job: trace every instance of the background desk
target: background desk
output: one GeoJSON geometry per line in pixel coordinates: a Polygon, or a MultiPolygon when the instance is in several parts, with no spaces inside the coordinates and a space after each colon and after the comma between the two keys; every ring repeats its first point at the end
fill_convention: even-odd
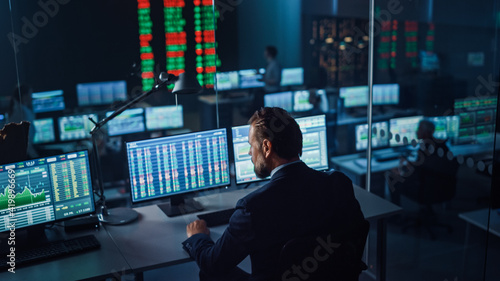
{"type": "MultiPolygon", "coordinates": [[[[122,226],[105,226],[134,273],[141,273],[147,270],[191,261],[188,255],[182,248],[181,244],[186,238],[186,225],[197,218],[195,213],[171,218],[167,217],[155,204],[134,209],[140,214],[139,220],[131,224],[122,226]]],[[[386,232],[385,218],[400,212],[401,208],[356,186],[354,190],[366,218],[377,225],[377,280],[385,280],[385,266],[386,232]]],[[[205,212],[208,212],[235,207],[236,201],[257,188],[250,188],[231,191],[230,192],[218,191],[207,192],[196,199],[205,207],[205,212]]],[[[219,238],[225,230],[226,226],[211,227],[211,237],[215,240],[219,238]]]]}
{"type": "MultiPolygon", "coordinates": [[[[101,244],[100,249],[65,257],[64,257],[41,263],[27,266],[16,266],[15,274],[3,270],[0,274],[0,280],[79,280],[83,279],[90,280],[101,280],[105,278],[112,277],[120,279],[120,276],[131,272],[130,267],[105,229],[84,231],[66,234],[60,226],[55,231],[50,229],[45,230],[49,239],[66,239],[91,234],[95,235],[101,244]]],[[[21,242],[17,239],[17,243],[21,242]]]]}

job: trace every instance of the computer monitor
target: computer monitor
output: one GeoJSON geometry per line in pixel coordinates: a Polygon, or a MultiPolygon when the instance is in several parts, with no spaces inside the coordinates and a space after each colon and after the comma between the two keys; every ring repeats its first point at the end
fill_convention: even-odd
{"type": "MultiPolygon", "coordinates": [[[[373,105],[395,105],[399,104],[400,91],[399,84],[374,84],[373,87],[373,105]]],[[[347,108],[367,106],[368,102],[369,88],[368,86],[355,86],[353,87],[344,87],[340,88],[340,97],[344,99],[344,107],[347,108]]]]}
{"type": "Polygon", "coordinates": [[[399,104],[400,91],[399,84],[377,84],[373,85],[373,104],[376,105],[395,105],[399,104]]]}
{"type": "Polygon", "coordinates": [[[39,113],[56,111],[60,111],[65,109],[65,103],[63,94],[63,90],[56,90],[52,91],[40,92],[32,93],[32,105],[34,113],[39,113]]]}
{"type": "Polygon", "coordinates": [[[351,87],[341,87],[339,90],[339,97],[344,99],[344,107],[346,108],[350,108],[363,106],[367,106],[368,100],[368,90],[369,92],[368,86],[355,86],[351,87]]]}
{"type": "Polygon", "coordinates": [[[66,116],[58,118],[60,138],[61,141],[71,141],[85,139],[91,137],[90,132],[94,125],[89,119],[97,120],[97,114],[84,114],[82,115],[66,116]]]}
{"type": "Polygon", "coordinates": [[[216,86],[217,85],[216,89],[220,91],[230,90],[234,90],[239,88],[239,75],[237,71],[232,71],[230,72],[224,72],[216,73],[217,82],[216,86]]]}
{"type": "MultiPolygon", "coordinates": [[[[381,148],[389,146],[389,125],[387,121],[382,122],[372,123],[372,148],[376,149],[377,148],[381,148]]],[[[355,126],[355,134],[356,138],[355,145],[357,151],[366,150],[368,147],[368,124],[363,124],[355,126]]]]}
{"type": "Polygon", "coordinates": [[[264,105],[267,107],[280,107],[284,109],[289,112],[293,112],[293,95],[291,91],[286,92],[274,93],[264,95],[264,105]]]}
{"type": "MultiPolygon", "coordinates": [[[[108,122],[108,135],[111,136],[123,135],[127,134],[143,132],[145,131],[144,116],[144,108],[133,108],[126,110],[108,122]]],[[[105,117],[109,117],[113,112],[107,112],[105,117]]]]}
{"type": "Polygon", "coordinates": [[[391,147],[408,145],[411,144],[412,140],[416,140],[417,138],[416,134],[420,121],[423,120],[423,116],[413,116],[409,117],[395,118],[389,120],[390,124],[389,129],[390,127],[390,132],[392,136],[390,139],[390,145],[391,147]]]}
{"type": "Polygon", "coordinates": [[[227,135],[226,129],[217,129],[193,133],[129,142],[126,145],[131,188],[132,203],[138,203],[148,200],[170,198],[170,204],[158,205],[168,216],[173,216],[201,210],[202,206],[194,200],[188,200],[182,196],[189,193],[216,187],[226,186],[230,183],[227,135]]]}
{"type": "Polygon", "coordinates": [[[145,108],[146,124],[147,130],[157,130],[179,128],[183,128],[183,109],[182,105],[174,105],[170,106],[149,107],[145,108]]]}
{"type": "Polygon", "coordinates": [[[36,144],[55,142],[55,137],[54,122],[52,118],[43,118],[45,119],[40,119],[34,120],[33,125],[35,130],[34,141],[32,141],[36,144]]]}
{"type": "MultiPolygon", "coordinates": [[[[326,120],[325,115],[312,116],[299,118],[296,119],[301,129],[303,137],[303,151],[301,159],[310,167],[319,170],[324,170],[328,169],[328,156],[326,134],[326,120]]],[[[236,183],[243,184],[262,180],[255,175],[254,166],[248,153],[250,148],[248,141],[250,125],[232,127],[232,136],[235,165],[236,183]]]]}
{"type": "Polygon", "coordinates": [[[288,86],[303,85],[304,83],[304,69],[301,67],[297,67],[295,68],[283,68],[282,70],[280,86],[288,86]]]}
{"type": "Polygon", "coordinates": [[[0,232],[8,231],[10,223],[15,223],[16,229],[72,218],[77,216],[89,214],[95,212],[91,173],[89,165],[88,151],[79,151],[20,162],[0,165],[0,177],[1,181],[0,198],[0,232]],[[14,196],[15,204],[9,199],[14,196]]]}
{"type": "Polygon", "coordinates": [[[77,84],[77,90],[78,106],[94,106],[111,104],[117,101],[125,101],[127,98],[127,86],[126,81],[111,81],[107,82],[85,83],[77,84]]]}
{"type": "Polygon", "coordinates": [[[480,142],[492,142],[494,138],[496,110],[498,98],[493,96],[488,96],[484,97],[478,97],[462,99],[456,99],[454,103],[454,114],[459,116],[460,120],[459,134],[457,142],[459,143],[480,142]]]}
{"type": "Polygon", "coordinates": [[[325,115],[318,115],[314,116],[311,116],[299,118],[295,118],[301,129],[303,138],[303,147],[301,159],[304,162],[310,167],[317,170],[326,170],[329,168],[328,163],[327,136],[326,138],[326,119],[325,115]]]}
{"type": "Polygon", "coordinates": [[[437,139],[444,139],[442,140],[448,139],[453,142],[455,142],[459,135],[460,116],[439,116],[437,117],[431,117],[425,118],[431,122],[435,125],[435,129],[433,137],[437,139]]]}
{"type": "Polygon", "coordinates": [[[238,71],[240,85],[239,86],[240,89],[255,88],[264,87],[265,83],[262,81],[265,70],[263,69],[259,69],[258,71],[254,69],[248,69],[246,70],[242,70],[238,71]]]}
{"type": "Polygon", "coordinates": [[[312,109],[313,109],[314,105],[310,103],[310,94],[309,90],[300,90],[302,91],[297,91],[293,92],[293,111],[296,112],[301,112],[308,111],[312,109]]]}

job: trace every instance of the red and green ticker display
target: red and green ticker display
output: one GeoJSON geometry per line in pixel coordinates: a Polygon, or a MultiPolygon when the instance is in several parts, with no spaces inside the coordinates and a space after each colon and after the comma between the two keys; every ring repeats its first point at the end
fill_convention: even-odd
{"type": "MultiPolygon", "coordinates": [[[[216,71],[216,66],[220,65],[220,61],[217,56],[216,51],[214,11],[212,0],[193,0],[194,10],[194,28],[196,72],[200,85],[210,88],[214,88],[214,75],[216,71]]],[[[186,20],[183,15],[186,5],[186,0],[163,0],[164,12],[164,22],[166,57],[166,68],[169,73],[176,75],[185,72],[187,45],[186,20]]],[[[154,85],[154,57],[151,44],[153,23],[151,19],[150,0],[138,0],[139,31],[141,60],[142,82],[144,91],[150,90],[154,85]]],[[[215,19],[219,17],[218,11],[215,11],[215,19]]]]}

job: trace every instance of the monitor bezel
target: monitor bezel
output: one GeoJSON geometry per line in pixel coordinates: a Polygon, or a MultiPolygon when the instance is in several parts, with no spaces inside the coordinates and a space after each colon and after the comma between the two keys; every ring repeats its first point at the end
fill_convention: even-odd
{"type": "Polygon", "coordinates": [[[227,133],[227,128],[220,128],[218,129],[202,130],[194,132],[185,133],[168,136],[163,136],[154,138],[150,138],[134,141],[129,141],[125,142],[125,149],[127,156],[127,172],[129,185],[130,196],[132,205],[139,206],[145,204],[149,205],[151,202],[156,201],[164,203],[169,200],[173,197],[178,197],[180,196],[185,198],[196,197],[196,194],[200,192],[204,192],[225,187],[228,188],[232,185],[232,178],[230,172],[229,145],[229,141],[227,133]],[[180,137],[191,134],[195,134],[203,132],[214,131],[217,130],[225,130],[227,147],[226,147],[228,158],[227,168],[229,183],[226,183],[208,187],[204,188],[194,189],[186,191],[145,199],[138,201],[134,201],[132,189],[131,175],[129,165],[129,161],[128,144],[133,143],[150,140],[155,140],[165,138],[180,137]]]}
{"type": "MultiPolygon", "coordinates": [[[[48,224],[53,224],[66,221],[77,218],[86,216],[95,215],[97,211],[95,198],[96,192],[94,188],[93,182],[94,178],[94,171],[92,162],[94,157],[90,154],[88,149],[84,149],[82,150],[78,150],[76,151],[59,154],[36,158],[33,158],[22,161],[12,163],[2,164],[2,166],[11,165],[25,162],[34,161],[41,159],[45,159],[55,157],[62,155],[66,155],[78,153],[82,152],[86,152],[86,154],[88,161],[89,179],[90,187],[91,191],[89,196],[91,201],[91,205],[94,209],[92,211],[68,217],[57,219],[50,221],[35,224],[18,228],[16,225],[16,229],[23,230],[39,227],[48,224]]],[[[11,232],[7,229],[4,231],[0,231],[2,233],[11,232]]]]}

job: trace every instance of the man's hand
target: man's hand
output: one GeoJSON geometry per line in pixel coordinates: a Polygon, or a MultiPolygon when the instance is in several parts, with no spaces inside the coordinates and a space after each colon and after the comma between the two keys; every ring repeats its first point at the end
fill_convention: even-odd
{"type": "Polygon", "coordinates": [[[206,223],[204,220],[196,220],[189,224],[188,224],[186,229],[187,235],[188,238],[195,234],[202,233],[206,233],[204,234],[210,235],[210,230],[207,228],[206,223]]]}

